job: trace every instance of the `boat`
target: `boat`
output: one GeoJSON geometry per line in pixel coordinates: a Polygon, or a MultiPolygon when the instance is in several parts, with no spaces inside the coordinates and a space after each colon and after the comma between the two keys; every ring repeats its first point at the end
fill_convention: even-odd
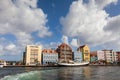
{"type": "Polygon", "coordinates": [[[69,63],[63,62],[58,63],[59,66],[67,66],[65,67],[69,66],[68,67],[80,66],[84,66],[89,65],[89,62],[67,62],[69,63]]]}
{"type": "Polygon", "coordinates": [[[5,66],[2,64],[0,64],[0,68],[3,68],[5,66]]]}
{"type": "Polygon", "coordinates": [[[6,66],[6,61],[2,60],[0,60],[0,68],[4,68],[2,67],[6,66]]]}

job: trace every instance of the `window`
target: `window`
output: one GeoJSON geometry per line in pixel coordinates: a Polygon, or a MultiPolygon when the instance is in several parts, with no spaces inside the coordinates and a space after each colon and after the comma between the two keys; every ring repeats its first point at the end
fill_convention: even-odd
{"type": "Polygon", "coordinates": [[[88,50],[85,50],[85,52],[88,52],[88,50]]]}
{"type": "Polygon", "coordinates": [[[85,54],[85,56],[88,56],[88,54],[85,54]]]}

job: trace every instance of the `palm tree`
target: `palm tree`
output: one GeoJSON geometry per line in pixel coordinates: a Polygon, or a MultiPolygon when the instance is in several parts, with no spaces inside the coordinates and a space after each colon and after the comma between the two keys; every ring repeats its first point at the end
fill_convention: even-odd
{"type": "Polygon", "coordinates": [[[34,61],[36,65],[36,66],[40,64],[39,63],[38,59],[35,59],[34,61]]]}

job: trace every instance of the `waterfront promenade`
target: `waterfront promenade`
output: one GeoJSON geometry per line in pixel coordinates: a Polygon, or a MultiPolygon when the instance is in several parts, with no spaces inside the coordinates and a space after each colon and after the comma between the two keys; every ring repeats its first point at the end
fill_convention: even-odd
{"type": "MultiPolygon", "coordinates": [[[[29,66],[23,65],[8,65],[3,67],[62,67],[58,65],[36,65],[38,66],[32,65],[27,65],[29,66]]],[[[114,64],[91,64],[87,65],[83,65],[86,66],[120,66],[120,65],[116,64],[118,65],[114,64]]],[[[79,67],[83,67],[81,66],[76,66],[79,67]]]]}

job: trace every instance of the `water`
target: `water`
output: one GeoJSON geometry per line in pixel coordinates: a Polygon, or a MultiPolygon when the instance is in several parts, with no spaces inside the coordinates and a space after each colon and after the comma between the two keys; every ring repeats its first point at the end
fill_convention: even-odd
{"type": "Polygon", "coordinates": [[[0,78],[1,78],[0,80],[120,80],[120,67],[118,66],[86,66],[82,67],[61,67],[57,68],[59,67],[54,68],[50,67],[46,68],[28,68],[30,69],[22,68],[6,68],[0,69],[0,78]]]}

